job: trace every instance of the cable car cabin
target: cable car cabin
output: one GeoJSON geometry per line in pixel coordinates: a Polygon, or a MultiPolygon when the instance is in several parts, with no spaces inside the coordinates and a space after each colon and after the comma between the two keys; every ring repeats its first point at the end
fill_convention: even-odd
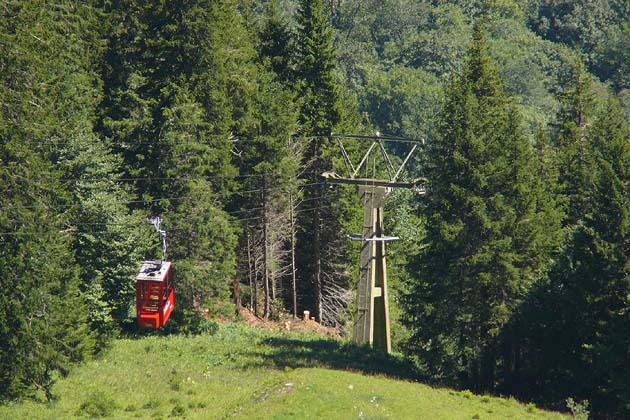
{"type": "Polygon", "coordinates": [[[174,307],[174,290],[172,281],[171,266],[171,262],[159,261],[144,261],[140,271],[136,279],[136,300],[137,322],[140,327],[149,328],[160,328],[166,324],[174,307]]]}

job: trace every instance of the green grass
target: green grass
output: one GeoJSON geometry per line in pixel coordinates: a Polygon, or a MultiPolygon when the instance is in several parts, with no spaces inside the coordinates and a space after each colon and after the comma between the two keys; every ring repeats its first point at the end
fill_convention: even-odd
{"type": "Polygon", "coordinates": [[[215,335],[151,337],[117,340],[103,357],[86,363],[58,382],[52,390],[58,399],[50,403],[28,401],[0,406],[0,419],[77,419],[98,418],[121,419],[216,419],[231,418],[254,419],[547,419],[567,419],[563,415],[539,410],[531,404],[521,404],[513,400],[474,395],[468,391],[460,392],[413,382],[414,370],[401,359],[366,350],[349,343],[326,339],[315,335],[278,334],[235,324],[221,326],[215,335]]]}

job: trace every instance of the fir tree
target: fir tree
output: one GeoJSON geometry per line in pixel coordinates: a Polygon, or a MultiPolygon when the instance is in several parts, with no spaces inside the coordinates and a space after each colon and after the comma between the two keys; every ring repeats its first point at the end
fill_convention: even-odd
{"type": "MultiPolygon", "coordinates": [[[[292,299],[282,292],[292,289],[283,285],[291,276],[284,275],[289,269],[290,237],[294,228],[291,223],[291,212],[298,196],[298,186],[297,175],[301,157],[300,148],[292,138],[297,126],[297,108],[292,94],[277,81],[275,74],[262,69],[259,73],[259,91],[256,96],[257,118],[261,124],[249,135],[256,140],[242,145],[239,162],[243,178],[241,184],[245,190],[259,190],[257,194],[246,194],[239,198],[237,203],[244,218],[253,220],[246,220],[250,234],[255,234],[259,240],[250,241],[250,245],[258,243],[262,246],[251,249],[243,247],[242,260],[247,260],[248,251],[261,256],[260,273],[256,273],[256,277],[260,275],[263,285],[263,316],[270,316],[274,299],[277,306],[285,297],[287,305],[292,299]]],[[[244,270],[245,277],[248,277],[249,270],[244,270]]],[[[245,243],[248,237],[243,237],[245,243]]]]}
{"type": "Polygon", "coordinates": [[[590,126],[594,109],[594,97],[591,87],[591,77],[587,72],[579,54],[570,67],[564,83],[564,87],[558,97],[561,107],[556,117],[557,121],[553,138],[558,151],[559,167],[559,182],[562,188],[562,192],[567,200],[567,217],[564,223],[568,225],[574,225],[592,211],[592,199],[589,195],[593,178],[594,164],[592,154],[592,147],[589,143],[588,134],[588,127],[590,126]]]}
{"type": "Polygon", "coordinates": [[[94,131],[93,122],[102,92],[99,71],[103,28],[99,21],[100,13],[97,9],[87,6],[77,7],[66,5],[55,10],[63,15],[65,24],[59,29],[60,33],[83,34],[80,43],[70,37],[49,35],[50,49],[42,50],[52,61],[59,50],[66,51],[63,62],[56,66],[55,71],[61,76],[53,86],[55,90],[75,92],[71,100],[59,101],[56,105],[58,112],[62,112],[64,123],[58,137],[65,139],[59,145],[53,157],[53,163],[67,181],[67,187],[76,206],[69,214],[69,222],[77,237],[73,245],[75,258],[80,268],[81,289],[89,304],[89,318],[92,329],[99,333],[99,346],[104,346],[107,338],[112,335],[122,322],[128,319],[135,293],[133,279],[143,248],[136,228],[140,223],[139,218],[130,214],[126,203],[133,199],[126,187],[126,183],[120,181],[121,159],[112,152],[111,144],[105,139],[99,138],[94,131]]]}
{"type": "Polygon", "coordinates": [[[280,11],[280,5],[278,0],[273,0],[268,3],[264,23],[258,34],[259,42],[259,46],[258,50],[264,64],[268,65],[281,81],[285,82],[291,82],[293,78],[293,40],[289,25],[283,17],[280,11]]]}
{"type": "Polygon", "coordinates": [[[104,71],[106,100],[102,103],[101,133],[110,138],[123,157],[129,175],[142,178],[136,185],[143,207],[155,214],[161,214],[170,233],[171,257],[175,264],[176,285],[182,293],[178,310],[198,311],[212,302],[227,299],[235,272],[235,228],[224,211],[233,196],[235,169],[232,160],[232,148],[241,136],[247,136],[256,126],[254,97],[257,91],[257,73],[253,43],[244,26],[236,1],[179,1],[174,4],[114,3],[106,9],[110,18],[111,32],[104,71]],[[171,182],[146,181],[146,177],[171,180],[171,182]]]}
{"type": "Polygon", "coordinates": [[[563,252],[544,289],[537,293],[537,299],[528,304],[529,331],[522,333],[526,343],[527,356],[522,360],[524,380],[536,384],[536,393],[542,401],[552,401],[569,395],[589,399],[595,411],[620,418],[627,417],[628,381],[624,373],[630,360],[626,348],[630,339],[626,331],[630,288],[628,235],[630,208],[626,195],[630,182],[630,152],[629,133],[618,104],[612,99],[598,112],[588,133],[594,171],[591,184],[585,192],[592,199],[590,214],[583,215],[577,224],[570,228],[563,252]]]}
{"type": "Polygon", "coordinates": [[[310,137],[302,159],[310,174],[305,180],[311,186],[304,191],[304,200],[313,203],[313,211],[298,213],[298,265],[302,268],[299,272],[304,298],[301,305],[311,310],[316,320],[334,323],[342,322],[341,316],[334,314],[343,308],[333,301],[339,293],[339,287],[347,287],[348,277],[340,267],[346,265],[348,248],[344,239],[344,221],[348,216],[350,206],[337,198],[333,200],[324,185],[318,185],[318,175],[325,171],[333,169],[333,157],[336,152],[328,135],[343,123],[342,119],[340,90],[335,79],[335,53],[333,45],[333,34],[324,12],[321,0],[300,2],[297,18],[298,27],[296,37],[295,88],[299,96],[301,133],[310,137]],[[306,285],[310,285],[311,294],[307,292],[306,285]]]}
{"type": "Polygon", "coordinates": [[[421,359],[431,371],[457,378],[465,384],[478,390],[490,390],[509,368],[500,361],[503,331],[535,280],[543,274],[548,265],[547,258],[559,220],[558,215],[546,210],[543,204],[548,197],[536,175],[536,159],[529,142],[522,134],[518,113],[508,102],[502,84],[489,58],[482,26],[477,22],[463,75],[451,79],[439,127],[439,136],[429,148],[427,173],[430,183],[425,212],[427,231],[425,247],[413,268],[417,274],[407,299],[407,324],[414,331],[410,343],[410,352],[421,359]]]}
{"type": "Polygon", "coordinates": [[[628,391],[630,383],[624,372],[630,364],[630,356],[627,351],[630,335],[627,330],[628,314],[630,307],[630,244],[627,237],[630,232],[630,202],[627,196],[630,185],[630,131],[617,102],[611,98],[601,110],[593,127],[592,134],[599,169],[595,183],[594,200],[595,211],[593,219],[588,223],[591,228],[592,244],[591,258],[584,261],[582,268],[595,278],[595,292],[591,291],[591,323],[593,327],[592,347],[586,347],[589,351],[589,360],[593,360],[593,379],[589,379],[590,391],[596,395],[593,406],[597,411],[606,412],[622,417],[630,416],[630,410],[627,405],[630,395],[628,391]]]}
{"type": "Polygon", "coordinates": [[[64,78],[76,75],[75,81],[86,81],[76,57],[88,42],[65,43],[66,39],[74,37],[82,39],[83,19],[90,17],[90,8],[68,2],[56,2],[54,7],[44,2],[11,2],[2,8],[0,23],[0,105],[0,178],[2,182],[0,200],[0,274],[2,278],[0,292],[0,330],[0,398],[13,398],[35,391],[48,399],[52,399],[51,386],[58,375],[67,373],[72,363],[80,360],[90,354],[94,341],[89,329],[87,305],[80,289],[79,270],[73,253],[74,243],[73,199],[61,177],[65,174],[55,165],[62,156],[64,141],[86,128],[73,119],[90,94],[82,95],[82,86],[64,78]]]}
{"type": "Polygon", "coordinates": [[[590,223],[597,215],[594,183],[601,176],[591,133],[595,103],[590,80],[579,55],[568,69],[563,88],[558,97],[561,107],[552,130],[553,148],[545,147],[548,158],[543,161],[547,168],[546,173],[552,176],[557,173],[558,186],[555,192],[556,199],[565,209],[561,247],[547,278],[541,280],[523,307],[517,327],[523,349],[520,372],[516,374],[523,382],[536,384],[530,391],[544,400],[551,401],[568,396],[587,398],[581,385],[590,381],[590,369],[583,358],[582,345],[589,345],[592,330],[588,312],[590,306],[587,302],[593,297],[592,272],[582,270],[591,258],[592,241],[590,223]]]}
{"type": "Polygon", "coordinates": [[[340,121],[339,92],[335,78],[334,73],[336,59],[333,44],[333,34],[324,12],[321,0],[315,1],[301,1],[297,17],[298,28],[296,43],[296,85],[298,93],[302,99],[300,121],[303,126],[306,135],[312,135],[327,136],[340,121]]]}
{"type": "Polygon", "coordinates": [[[185,198],[170,202],[164,217],[170,250],[168,258],[173,260],[180,306],[188,315],[198,312],[209,305],[214,307],[230,298],[229,280],[235,275],[235,254],[236,240],[234,228],[228,219],[228,215],[222,210],[221,195],[215,191],[211,179],[216,173],[213,163],[216,158],[208,131],[209,125],[204,119],[203,109],[185,88],[173,86],[169,106],[164,111],[163,138],[171,154],[167,161],[172,162],[165,170],[165,175],[172,180],[165,189],[168,196],[185,198]]]}

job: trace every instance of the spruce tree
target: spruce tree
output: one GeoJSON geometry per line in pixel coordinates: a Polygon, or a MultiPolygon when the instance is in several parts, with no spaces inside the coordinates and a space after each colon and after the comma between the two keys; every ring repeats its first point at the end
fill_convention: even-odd
{"type": "MultiPolygon", "coordinates": [[[[324,15],[322,1],[301,1],[297,16],[298,30],[296,38],[296,89],[301,100],[299,119],[305,134],[311,136],[328,135],[339,120],[336,110],[338,96],[332,72],[334,68],[334,56],[331,31],[324,15]]],[[[304,305],[312,311],[316,320],[322,322],[323,318],[322,303],[322,250],[325,245],[326,235],[322,232],[329,227],[323,225],[322,218],[329,222],[335,219],[322,215],[322,209],[299,216],[298,257],[299,265],[303,267],[300,274],[302,285],[310,284],[312,299],[305,300],[304,305]]],[[[308,169],[314,173],[323,172],[332,161],[323,159],[323,152],[330,146],[325,138],[313,138],[305,151],[304,162],[312,162],[308,169]]],[[[304,195],[305,200],[313,200],[319,196],[323,196],[324,188],[308,188],[304,195]]],[[[316,175],[311,175],[307,178],[307,183],[312,184],[317,180],[316,175]]],[[[323,200],[317,202],[323,204],[328,202],[323,200]]]]}
{"type": "Polygon", "coordinates": [[[170,154],[167,158],[170,163],[165,169],[165,176],[171,180],[165,190],[168,197],[185,197],[168,203],[164,218],[168,236],[169,250],[166,258],[173,260],[180,309],[187,314],[193,314],[210,305],[214,310],[230,297],[229,281],[235,274],[235,254],[236,240],[234,228],[228,219],[228,215],[222,210],[221,195],[216,192],[211,179],[216,172],[212,162],[215,158],[212,144],[209,140],[208,123],[204,121],[203,109],[186,88],[173,86],[168,108],[164,109],[163,139],[170,154]]]}
{"type": "Polygon", "coordinates": [[[143,248],[141,239],[137,231],[145,229],[141,225],[142,218],[129,213],[127,203],[133,199],[125,183],[120,180],[121,164],[120,156],[113,154],[111,143],[95,134],[94,123],[97,106],[102,95],[99,71],[103,49],[102,39],[104,28],[100,20],[101,12],[90,6],[72,7],[69,3],[57,9],[57,13],[64,13],[65,24],[58,24],[61,33],[81,34],[80,42],[68,36],[48,35],[50,49],[43,51],[52,61],[59,51],[65,51],[63,62],[57,65],[55,71],[62,76],[53,86],[56,91],[76,91],[71,100],[58,101],[56,105],[57,111],[63,113],[63,127],[58,136],[64,140],[56,147],[52,162],[66,180],[72,201],[76,206],[69,212],[71,228],[76,236],[73,246],[75,258],[80,268],[81,289],[89,304],[89,318],[92,329],[99,334],[99,346],[104,346],[108,337],[114,334],[121,323],[128,320],[135,293],[133,280],[143,248]]]}
{"type": "Polygon", "coordinates": [[[298,31],[296,37],[296,59],[295,70],[297,91],[302,99],[301,106],[300,122],[304,127],[304,134],[312,136],[328,136],[340,121],[339,96],[339,91],[334,74],[336,59],[333,43],[333,33],[324,11],[321,0],[311,1],[301,0],[297,16],[298,31]]]}
{"type": "Polygon", "coordinates": [[[594,172],[594,165],[592,153],[592,147],[589,143],[587,131],[592,121],[594,109],[594,97],[591,86],[591,76],[587,73],[580,55],[577,55],[570,67],[564,81],[564,86],[558,97],[561,106],[554,129],[553,139],[558,150],[559,167],[559,182],[567,202],[567,217],[563,224],[573,225],[579,222],[586,215],[591,213],[592,197],[589,196],[594,172]]]}
{"type": "Polygon", "coordinates": [[[477,22],[463,74],[453,77],[447,90],[447,98],[440,120],[437,137],[428,148],[426,171],[430,186],[423,215],[426,219],[427,233],[423,251],[410,270],[416,272],[407,300],[406,323],[413,331],[408,350],[426,365],[431,372],[441,372],[477,390],[491,390],[509,369],[501,359],[502,344],[509,345],[510,339],[504,336],[504,329],[536,279],[544,273],[559,220],[558,214],[543,205],[548,198],[541,182],[536,176],[536,158],[529,141],[523,136],[518,112],[508,101],[496,70],[489,57],[483,28],[477,22]]]}
{"type": "Polygon", "coordinates": [[[626,349],[630,338],[627,332],[630,280],[627,236],[629,227],[630,208],[626,195],[630,182],[630,134],[617,102],[611,99],[593,118],[593,123],[587,133],[593,165],[592,183],[584,193],[591,198],[590,214],[583,215],[576,225],[570,226],[563,251],[542,293],[537,293],[536,300],[528,304],[529,331],[522,334],[525,338],[527,355],[522,361],[525,381],[535,383],[537,397],[543,401],[552,401],[569,396],[588,398],[595,412],[617,418],[628,417],[628,381],[624,371],[630,360],[626,349]]]}
{"type": "MultiPolygon", "coordinates": [[[[276,74],[261,67],[258,77],[259,92],[256,96],[256,117],[260,123],[255,130],[250,132],[251,141],[240,146],[240,153],[238,163],[242,177],[241,184],[244,190],[258,191],[254,193],[244,194],[234,202],[247,225],[250,235],[255,235],[258,240],[250,241],[250,245],[261,244],[253,249],[246,247],[247,235],[243,236],[242,260],[246,262],[248,252],[261,256],[260,273],[263,289],[263,316],[277,315],[271,313],[274,308],[288,307],[292,299],[284,293],[292,289],[287,283],[291,281],[291,275],[286,276],[290,263],[290,240],[292,233],[291,212],[298,196],[298,184],[297,176],[301,157],[300,146],[291,138],[297,128],[297,108],[293,94],[279,82],[276,74]],[[286,303],[281,305],[283,297],[286,303]]],[[[244,276],[249,283],[248,270],[244,270],[244,276]]]]}
{"type": "Polygon", "coordinates": [[[344,234],[353,216],[352,208],[357,201],[349,197],[350,191],[344,191],[344,198],[332,196],[317,176],[322,172],[337,169],[335,156],[338,152],[328,135],[336,129],[359,128],[345,122],[352,121],[343,109],[343,96],[335,78],[335,52],[333,44],[333,34],[323,8],[321,0],[313,1],[302,0],[299,5],[297,16],[297,29],[295,45],[295,88],[299,97],[301,134],[307,137],[308,146],[304,150],[303,162],[309,175],[303,178],[310,187],[304,189],[304,201],[311,203],[312,210],[298,213],[298,262],[302,296],[301,306],[305,309],[310,309],[318,322],[343,323],[345,304],[340,297],[340,291],[349,287],[347,264],[349,260],[349,248],[344,234]]]}
{"type": "Polygon", "coordinates": [[[630,231],[630,203],[627,196],[630,185],[630,130],[615,99],[611,98],[601,110],[593,126],[592,133],[598,168],[594,193],[594,214],[588,225],[591,229],[587,232],[592,238],[591,251],[581,267],[593,281],[595,287],[591,290],[588,301],[591,307],[589,312],[592,329],[591,347],[583,346],[588,352],[588,360],[592,360],[593,374],[588,383],[593,394],[593,406],[597,411],[609,413],[619,417],[627,417],[630,413],[628,405],[630,381],[621,366],[628,366],[630,359],[627,349],[630,338],[627,327],[630,304],[630,245],[627,238],[630,231]]]}
{"type": "Polygon", "coordinates": [[[630,245],[627,238],[630,231],[630,203],[626,194],[630,188],[630,128],[623,118],[623,114],[617,101],[611,97],[606,106],[602,108],[593,127],[592,134],[596,149],[598,171],[595,187],[595,212],[591,224],[594,238],[593,243],[592,267],[586,267],[597,279],[598,290],[592,295],[594,337],[592,351],[594,370],[596,381],[588,381],[597,397],[593,399],[595,409],[620,417],[629,417],[630,382],[622,366],[628,367],[630,359],[627,349],[630,342],[630,334],[627,329],[630,305],[630,245]]]}
{"type": "Polygon", "coordinates": [[[265,64],[268,65],[281,81],[287,83],[293,79],[293,50],[294,42],[288,23],[282,15],[280,9],[280,5],[278,0],[273,0],[268,3],[266,11],[264,23],[258,32],[259,46],[258,48],[259,54],[265,64]]]}
{"type": "Polygon", "coordinates": [[[0,399],[19,397],[29,393],[52,399],[51,386],[58,375],[67,373],[72,363],[80,360],[90,354],[94,343],[88,322],[88,308],[80,288],[79,268],[73,254],[75,239],[72,196],[62,178],[65,174],[55,166],[62,154],[65,141],[82,130],[73,118],[86,99],[80,86],[71,82],[87,77],[75,60],[84,45],[81,41],[71,45],[66,39],[83,36],[82,19],[89,18],[91,8],[64,1],[53,4],[26,1],[8,3],[2,7],[0,22],[0,158],[0,273],[2,285],[0,289],[0,399]]]}
{"type": "Polygon", "coordinates": [[[541,280],[522,309],[518,330],[523,349],[520,372],[516,375],[524,382],[532,384],[531,392],[543,400],[550,401],[568,396],[587,398],[582,384],[590,382],[590,369],[584,357],[583,345],[590,346],[592,327],[588,301],[594,297],[593,280],[594,267],[586,268],[591,263],[592,231],[589,225],[597,213],[598,200],[595,196],[595,182],[601,176],[591,131],[594,118],[595,101],[590,78],[579,55],[571,64],[565,77],[563,88],[558,97],[561,106],[551,133],[553,147],[547,148],[549,157],[555,156],[556,160],[546,159],[549,174],[557,173],[558,182],[556,199],[564,209],[561,246],[548,276],[541,280]]]}
{"type": "Polygon", "coordinates": [[[181,309],[194,313],[207,305],[227,299],[235,268],[235,226],[224,211],[233,196],[237,171],[232,161],[234,144],[256,126],[254,98],[257,91],[255,53],[250,35],[246,32],[237,2],[228,0],[218,2],[201,0],[192,2],[182,1],[167,4],[138,2],[112,3],[106,7],[111,28],[104,72],[105,92],[100,123],[103,135],[109,138],[123,157],[129,176],[141,178],[135,184],[141,208],[153,214],[161,214],[170,237],[170,259],[174,262],[176,282],[180,298],[175,319],[182,315],[181,309]]]}

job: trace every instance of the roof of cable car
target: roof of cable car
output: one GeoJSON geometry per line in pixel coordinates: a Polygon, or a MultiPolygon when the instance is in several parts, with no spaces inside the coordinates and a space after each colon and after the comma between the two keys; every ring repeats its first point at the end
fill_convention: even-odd
{"type": "Polygon", "coordinates": [[[166,261],[144,261],[140,270],[136,278],[136,280],[164,281],[166,278],[166,274],[169,270],[171,266],[171,263],[166,261]]]}

